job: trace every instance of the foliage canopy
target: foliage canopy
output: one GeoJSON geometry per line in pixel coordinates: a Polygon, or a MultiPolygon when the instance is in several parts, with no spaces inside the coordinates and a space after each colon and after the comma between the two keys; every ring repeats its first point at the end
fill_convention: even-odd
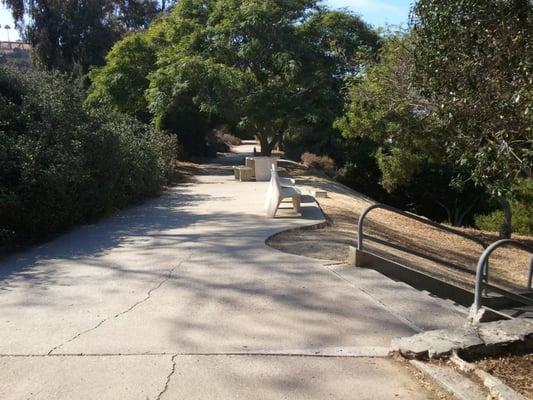
{"type": "Polygon", "coordinates": [[[79,75],[85,74],[90,66],[103,64],[105,54],[118,39],[126,32],[146,28],[161,10],[162,5],[156,0],[137,1],[133,0],[89,0],[85,1],[69,0],[1,0],[2,3],[11,9],[12,14],[24,37],[31,44],[35,61],[40,65],[48,69],[56,69],[67,72],[73,72],[79,75]]]}
{"type": "Polygon", "coordinates": [[[31,240],[44,235],[55,233],[74,224],[89,221],[146,196],[156,194],[167,181],[174,169],[175,140],[144,125],[132,118],[106,109],[101,109],[92,116],[82,108],[83,92],[77,84],[66,79],[64,75],[33,70],[22,71],[0,65],[0,186],[0,247],[11,240],[31,240]]]}
{"type": "Polygon", "coordinates": [[[489,189],[494,196],[501,197],[509,194],[517,178],[531,172],[533,157],[533,5],[529,0],[500,1],[490,2],[482,0],[454,0],[443,2],[435,0],[420,0],[414,5],[411,22],[415,48],[414,59],[416,71],[415,83],[432,104],[434,111],[448,130],[443,146],[449,157],[467,168],[475,182],[489,189]]]}
{"type": "MultiPolygon", "coordinates": [[[[320,126],[331,128],[331,122],[342,110],[343,99],[340,88],[345,78],[359,73],[363,61],[359,54],[377,48],[378,36],[356,16],[343,12],[330,11],[317,6],[314,0],[249,0],[183,0],[176,5],[169,15],[157,22],[140,38],[127,38],[117,44],[108,57],[106,66],[92,73],[91,103],[107,97],[114,106],[124,109],[120,95],[113,95],[113,84],[119,76],[128,76],[127,65],[121,65],[121,57],[133,50],[134,42],[144,41],[137,51],[145,55],[135,74],[144,74],[148,81],[137,80],[143,84],[136,88],[135,105],[147,101],[148,109],[159,127],[179,132],[192,126],[178,121],[188,119],[203,127],[222,122],[230,124],[258,136],[264,152],[268,154],[287,132],[305,127],[316,129],[320,126]],[[138,97],[146,89],[146,100],[138,97]]],[[[142,113],[140,106],[133,114],[142,113]]]]}
{"type": "MultiPolygon", "coordinates": [[[[369,137],[381,146],[375,154],[382,173],[382,185],[389,191],[411,184],[418,174],[432,170],[429,165],[441,165],[442,171],[452,171],[449,192],[485,194],[500,201],[505,218],[500,235],[508,237],[511,231],[511,211],[509,203],[518,179],[530,176],[533,163],[533,21],[533,5],[527,0],[489,2],[482,0],[419,0],[412,9],[411,28],[408,35],[388,37],[381,53],[379,63],[369,67],[364,77],[353,84],[350,93],[350,103],[343,118],[338,120],[337,125],[347,138],[369,137]]],[[[476,199],[475,195],[471,200],[462,199],[459,203],[468,210],[476,199]]]]}

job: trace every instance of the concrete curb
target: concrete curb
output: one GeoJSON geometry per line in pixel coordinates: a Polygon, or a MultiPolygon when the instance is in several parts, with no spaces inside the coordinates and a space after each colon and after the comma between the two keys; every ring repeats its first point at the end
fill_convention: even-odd
{"type": "Polygon", "coordinates": [[[455,398],[459,400],[487,400],[487,396],[484,390],[477,384],[465,376],[449,367],[440,366],[422,362],[417,360],[411,360],[410,363],[423,374],[446,392],[450,394],[455,398]]]}
{"type": "Polygon", "coordinates": [[[450,357],[450,361],[460,370],[464,372],[471,373],[478,377],[479,379],[489,392],[492,398],[500,400],[527,400],[526,398],[505,384],[504,382],[472,364],[462,359],[456,354],[455,354],[450,357]]]}
{"type": "Polygon", "coordinates": [[[410,360],[410,364],[445,391],[460,400],[527,400],[527,398],[520,394],[500,380],[475,365],[464,360],[454,352],[449,359],[456,368],[456,370],[447,366],[433,364],[417,360],[410,360]]]}

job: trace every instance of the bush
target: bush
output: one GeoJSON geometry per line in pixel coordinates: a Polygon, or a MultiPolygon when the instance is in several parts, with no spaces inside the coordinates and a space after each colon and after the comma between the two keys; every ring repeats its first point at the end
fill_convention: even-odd
{"type": "MultiPolygon", "coordinates": [[[[517,184],[515,189],[517,193],[516,199],[511,201],[512,221],[512,228],[515,233],[526,235],[533,235],[533,206],[533,179],[524,179],[517,184]]],[[[486,215],[478,215],[475,219],[476,226],[480,229],[488,231],[499,231],[501,225],[503,220],[503,212],[498,210],[486,215]]]]}
{"type": "Polygon", "coordinates": [[[335,163],[333,159],[328,156],[317,156],[316,154],[304,152],[301,157],[302,163],[309,168],[326,172],[327,173],[333,173],[335,170],[335,163]]]}
{"type": "Polygon", "coordinates": [[[387,202],[388,200],[386,191],[379,183],[382,177],[375,155],[378,149],[377,144],[369,139],[360,139],[358,138],[346,146],[345,154],[347,159],[343,167],[338,170],[336,180],[349,187],[380,202],[387,202]]]}
{"type": "Polygon", "coordinates": [[[227,126],[222,126],[210,130],[205,137],[205,149],[204,156],[216,157],[217,152],[229,152],[232,146],[236,146],[242,144],[241,139],[230,134],[227,126]]]}
{"type": "Polygon", "coordinates": [[[204,151],[202,155],[210,157],[216,157],[217,153],[220,152],[222,153],[229,152],[230,146],[223,142],[216,134],[213,129],[206,134],[205,138],[204,151]]]}
{"type": "Polygon", "coordinates": [[[242,143],[241,139],[228,133],[223,132],[217,130],[215,134],[215,135],[219,141],[227,145],[228,147],[241,145],[242,143]]]}
{"type": "Polygon", "coordinates": [[[82,108],[83,92],[76,83],[68,81],[63,75],[32,70],[22,72],[9,67],[0,67],[0,195],[0,248],[12,242],[33,241],[65,229],[75,224],[87,222],[142,198],[156,194],[168,180],[173,172],[176,144],[175,139],[154,130],[130,117],[105,109],[89,114],[82,108]]]}

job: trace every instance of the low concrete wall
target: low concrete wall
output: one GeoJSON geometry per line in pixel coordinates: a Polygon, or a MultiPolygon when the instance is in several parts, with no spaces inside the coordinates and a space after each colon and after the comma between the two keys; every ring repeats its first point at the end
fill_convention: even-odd
{"type": "Polygon", "coordinates": [[[474,299],[474,294],[468,290],[446,282],[424,273],[365,251],[361,251],[350,245],[349,258],[348,264],[353,267],[366,268],[371,268],[392,279],[404,282],[413,287],[420,290],[425,290],[443,299],[449,299],[465,307],[470,307],[474,299]]]}

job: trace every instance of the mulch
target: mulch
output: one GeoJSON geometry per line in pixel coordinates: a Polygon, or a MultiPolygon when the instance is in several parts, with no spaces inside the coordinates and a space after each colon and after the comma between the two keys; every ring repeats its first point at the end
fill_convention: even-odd
{"type": "Polygon", "coordinates": [[[487,358],[477,361],[475,365],[503,381],[507,385],[528,398],[533,399],[533,354],[522,354],[518,355],[506,355],[494,358],[487,358]]]}

